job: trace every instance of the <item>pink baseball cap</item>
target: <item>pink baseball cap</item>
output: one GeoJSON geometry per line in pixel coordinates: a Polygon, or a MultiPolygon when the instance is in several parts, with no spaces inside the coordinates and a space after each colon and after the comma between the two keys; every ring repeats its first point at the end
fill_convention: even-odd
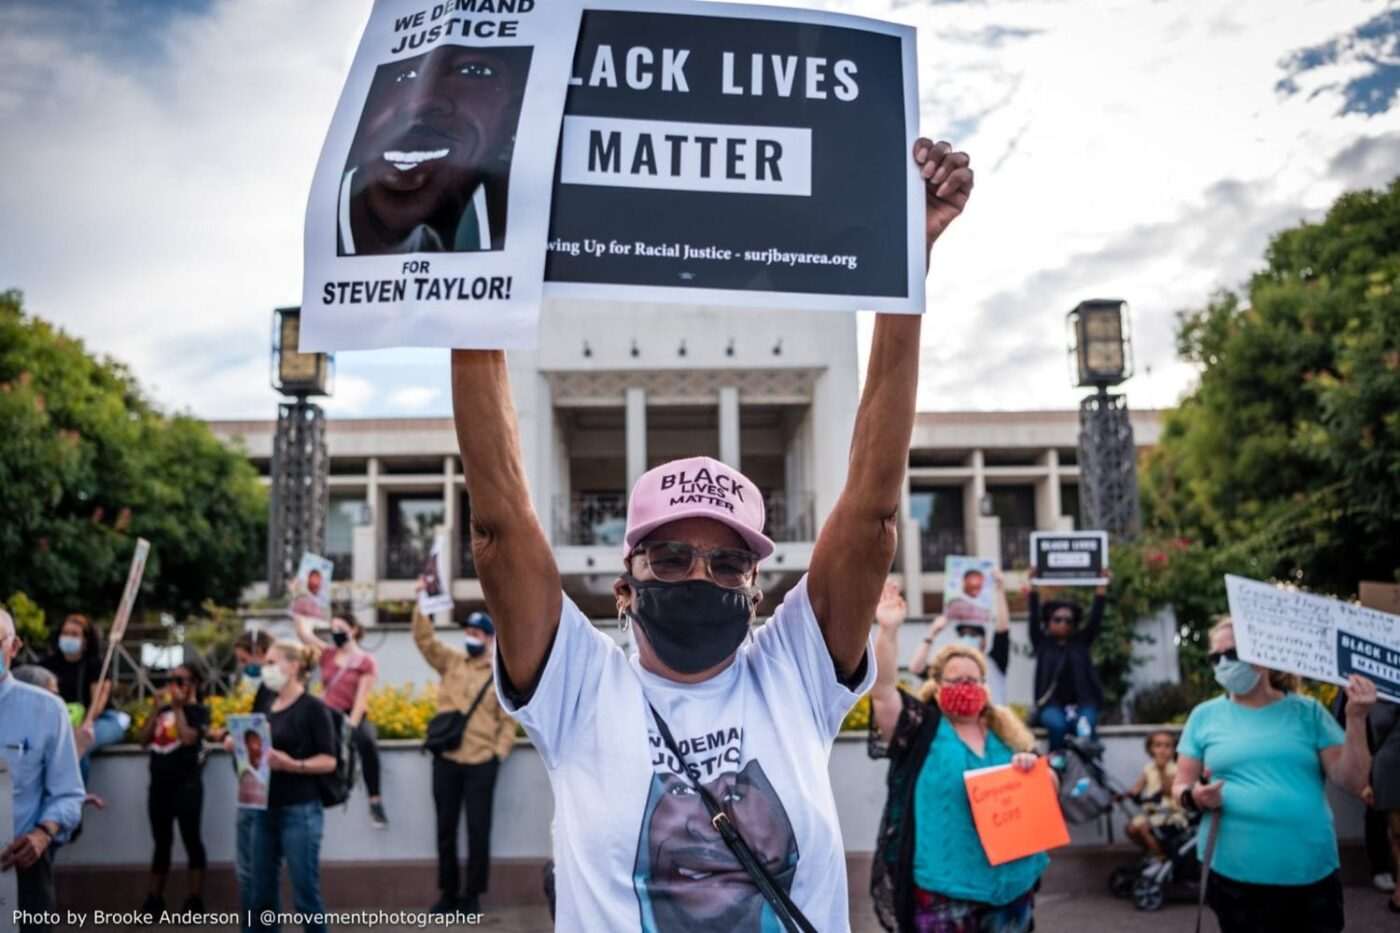
{"type": "Polygon", "coordinates": [[[774,543],[763,534],[766,513],[762,496],[757,486],[741,473],[712,458],[703,456],[671,461],[648,471],[639,478],[630,495],[624,546],[626,555],[656,529],[668,523],[689,518],[708,518],[722,523],[734,530],[762,560],[774,552],[774,543]]]}

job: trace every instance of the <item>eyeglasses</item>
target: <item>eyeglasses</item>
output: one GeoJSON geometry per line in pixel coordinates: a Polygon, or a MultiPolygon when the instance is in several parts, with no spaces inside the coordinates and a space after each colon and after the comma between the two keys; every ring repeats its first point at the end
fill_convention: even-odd
{"type": "Polygon", "coordinates": [[[745,586],[758,563],[758,555],[748,550],[729,548],[701,549],[684,542],[662,541],[639,545],[628,556],[642,555],[656,578],[663,582],[680,582],[691,575],[697,559],[703,559],[709,579],[723,588],[736,589],[745,586]]]}
{"type": "Polygon", "coordinates": [[[189,686],[191,682],[188,678],[179,676],[170,677],[170,683],[177,686],[184,687],[189,686]]]}
{"type": "Polygon", "coordinates": [[[984,682],[981,678],[973,677],[965,677],[954,679],[940,679],[939,683],[943,685],[952,686],[977,685],[981,686],[984,682]]]}
{"type": "Polygon", "coordinates": [[[1236,648],[1231,648],[1223,651],[1208,653],[1207,658],[1209,666],[1214,668],[1223,660],[1235,661],[1239,660],[1236,648]]]}

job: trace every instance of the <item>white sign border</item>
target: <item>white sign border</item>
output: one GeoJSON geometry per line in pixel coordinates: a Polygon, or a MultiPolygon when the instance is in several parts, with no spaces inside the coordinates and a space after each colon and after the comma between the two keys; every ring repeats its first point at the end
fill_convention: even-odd
{"type": "MultiPolygon", "coordinates": [[[[1038,540],[1044,537],[1089,539],[1097,538],[1101,541],[1102,565],[1103,570],[1109,570],[1109,550],[1108,533],[1104,531],[1077,531],[1034,531],[1030,532],[1029,545],[1031,556],[1030,572],[1035,571],[1035,558],[1038,540]]],[[[1059,579],[1047,579],[1031,577],[1028,582],[1034,586],[1050,587],[1055,586],[1077,587],[1106,585],[1109,581],[1108,576],[1059,579]]]]}

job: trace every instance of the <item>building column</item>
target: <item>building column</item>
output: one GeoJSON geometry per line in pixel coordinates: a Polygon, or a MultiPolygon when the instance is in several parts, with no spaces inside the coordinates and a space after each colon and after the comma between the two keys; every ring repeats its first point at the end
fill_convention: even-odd
{"type": "Polygon", "coordinates": [[[380,460],[376,457],[370,457],[367,462],[366,500],[370,507],[371,519],[370,525],[374,543],[373,552],[373,568],[372,575],[376,582],[384,576],[384,563],[388,545],[387,536],[387,509],[386,498],[379,486],[380,460]]]}
{"type": "Polygon", "coordinates": [[[646,396],[645,389],[641,387],[627,387],[625,395],[625,417],[627,484],[627,494],[646,470],[647,458],[646,415],[646,396]]]}
{"type": "Polygon", "coordinates": [[[922,530],[912,517],[909,480],[906,474],[901,493],[899,512],[899,530],[905,597],[909,615],[916,617],[924,615],[922,576],[923,572],[921,549],[922,530]]]}
{"type": "Polygon", "coordinates": [[[1037,483],[1036,504],[1036,527],[1042,530],[1053,530],[1058,528],[1058,520],[1061,513],[1061,501],[1058,470],[1058,449],[1050,448],[1043,457],[1043,464],[1046,469],[1046,476],[1037,483]]]}
{"type": "Polygon", "coordinates": [[[740,426],[740,413],[739,394],[737,386],[722,386],[719,391],[719,440],[720,460],[737,471],[741,471],[740,426]]]}

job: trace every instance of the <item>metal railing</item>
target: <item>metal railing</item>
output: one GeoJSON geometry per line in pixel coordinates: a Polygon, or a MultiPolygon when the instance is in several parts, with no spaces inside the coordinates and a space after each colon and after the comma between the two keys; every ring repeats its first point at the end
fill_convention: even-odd
{"type": "Polygon", "coordinates": [[[790,495],[781,489],[765,493],[766,519],[765,534],[777,543],[808,542],[815,540],[815,513],[813,492],[801,491],[790,495]]]}
{"type": "Polygon", "coordinates": [[[628,497],[622,492],[576,493],[566,497],[555,497],[553,509],[554,541],[560,545],[587,546],[603,545],[620,547],[624,539],[628,497]]]}
{"type": "Polygon", "coordinates": [[[385,559],[385,574],[387,579],[406,580],[414,580],[418,578],[431,550],[431,541],[402,540],[389,540],[386,550],[385,559]]]}
{"type": "Polygon", "coordinates": [[[1034,528],[1030,527],[1001,525],[1000,533],[1001,566],[1005,570],[1021,569],[1030,566],[1030,548],[1029,537],[1034,528]]]}
{"type": "Polygon", "coordinates": [[[923,573],[943,573],[947,556],[967,555],[967,543],[964,529],[923,529],[921,536],[921,561],[923,573]]]}

